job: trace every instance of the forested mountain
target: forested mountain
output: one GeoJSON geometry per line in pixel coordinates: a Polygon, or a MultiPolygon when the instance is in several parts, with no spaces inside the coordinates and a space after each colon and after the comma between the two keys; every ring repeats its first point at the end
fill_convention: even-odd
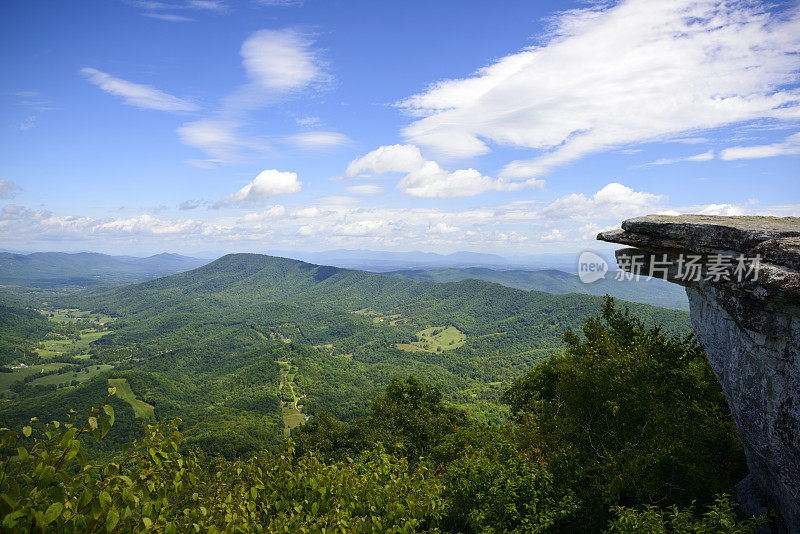
{"type": "Polygon", "coordinates": [[[86,252],[76,253],[42,252],[27,254],[19,254],[4,252],[0,254],[0,285],[10,285],[39,288],[51,288],[75,286],[90,286],[100,284],[126,284],[159,277],[192,269],[207,263],[206,260],[168,253],[164,253],[142,258],[130,256],[112,256],[104,254],[86,252]]]}
{"type": "MultiPolygon", "coordinates": [[[[561,295],[519,289],[475,279],[444,283],[414,280],[255,254],[232,254],[190,271],[122,287],[96,287],[50,299],[41,309],[23,309],[15,299],[0,299],[0,329],[6,361],[16,366],[0,373],[0,426],[23,429],[3,433],[0,455],[16,455],[2,489],[9,497],[0,503],[7,526],[20,530],[26,525],[11,511],[25,507],[39,525],[79,494],[95,479],[73,473],[90,471],[83,448],[100,463],[107,495],[91,505],[128,528],[147,518],[160,531],[219,529],[321,530],[335,524],[349,531],[379,532],[399,524],[404,531],[476,532],[506,531],[591,532],[647,532],[668,524],[703,532],[755,532],[765,521],[747,522],[745,530],[729,530],[737,515],[728,498],[713,500],[744,475],[746,465],[724,398],[699,345],[689,335],[688,313],[650,306],[573,293],[561,295]],[[66,491],[52,491],[51,477],[31,482],[26,473],[55,472],[66,491]],[[73,410],[87,421],[80,432],[47,421],[68,421],[73,410]],[[145,505],[120,503],[134,492],[145,505]],[[694,503],[711,509],[705,516],[695,516],[694,503]],[[233,501],[248,514],[229,513],[233,501]],[[134,446],[121,454],[123,442],[134,446]]],[[[79,507],[63,517],[77,527],[98,523],[96,517],[79,507]]]]}
{"type": "Polygon", "coordinates": [[[581,282],[577,275],[554,269],[530,270],[500,270],[478,267],[418,270],[402,270],[383,273],[393,276],[416,280],[424,280],[438,282],[453,282],[469,279],[477,279],[492,282],[519,289],[540,291],[557,294],[578,293],[602,296],[607,294],[613,297],[633,302],[639,302],[672,309],[688,310],[688,302],[684,288],[659,279],[650,279],[643,277],[638,280],[616,280],[613,272],[606,273],[606,278],[588,284],[581,282]]]}
{"type": "MultiPolygon", "coordinates": [[[[742,450],[723,395],[698,344],[691,337],[668,336],[615,309],[609,300],[599,317],[586,320],[580,336],[567,331],[565,351],[516,380],[504,395],[514,414],[505,426],[486,426],[464,410],[446,403],[440,388],[413,378],[391,380],[384,393],[375,396],[366,415],[346,423],[322,413],[294,434],[294,440],[272,450],[236,449],[257,430],[267,434],[269,427],[249,428],[251,419],[219,402],[200,425],[166,419],[142,432],[131,418],[129,379],[138,391],[148,392],[147,373],[127,372],[107,383],[97,380],[60,396],[59,415],[46,403],[12,408],[15,431],[3,429],[0,460],[6,467],[0,485],[4,531],[24,532],[53,523],[53,531],[147,532],[328,532],[552,532],[679,533],[754,534],[771,522],[769,517],[746,519],[738,514],[730,496],[721,496],[747,471],[742,450]],[[88,462],[85,446],[104,451],[95,462],[88,462]],[[34,408],[44,418],[25,419],[34,408]],[[220,436],[220,421],[233,425],[220,436]],[[66,414],[68,407],[77,408],[78,418],[66,414]],[[227,459],[203,453],[228,453],[227,459]]],[[[276,376],[266,364],[260,371],[227,357],[217,364],[237,372],[227,387],[249,393],[276,376]]],[[[281,356],[276,352],[260,354],[265,364],[281,356]]],[[[204,384],[203,394],[217,397],[220,391],[204,384]]],[[[249,406],[270,409],[262,400],[249,406]]],[[[190,397],[187,412],[200,400],[190,397]]]]}
{"type": "MultiPolygon", "coordinates": [[[[202,441],[209,450],[237,451],[279,441],[281,429],[277,398],[288,394],[280,390],[275,361],[282,361],[291,386],[292,396],[302,397],[303,413],[310,415],[325,410],[347,419],[366,412],[370,398],[394,377],[413,374],[427,381],[440,383],[449,402],[469,407],[477,417],[500,422],[504,417],[499,395],[511,381],[540,361],[558,353],[563,347],[561,336],[566,329],[579,327],[585,319],[600,312],[602,298],[578,294],[560,295],[521,290],[479,280],[444,283],[418,281],[255,254],[231,254],[197,269],[124,287],[91,289],[53,301],[52,305],[65,309],[81,309],[116,318],[101,336],[89,344],[89,364],[115,366],[110,376],[127,379],[136,395],[154,408],[156,417],[181,416],[186,422],[188,439],[202,441]],[[240,386],[244,374],[268,377],[244,392],[240,386]],[[216,421],[213,431],[207,428],[208,421],[216,421]],[[233,433],[233,420],[240,429],[233,433]]],[[[630,310],[649,324],[663,324],[672,331],[688,331],[687,313],[629,303],[630,310]]],[[[32,416],[44,403],[59,411],[64,405],[59,390],[15,406],[14,417],[32,416]]]]}

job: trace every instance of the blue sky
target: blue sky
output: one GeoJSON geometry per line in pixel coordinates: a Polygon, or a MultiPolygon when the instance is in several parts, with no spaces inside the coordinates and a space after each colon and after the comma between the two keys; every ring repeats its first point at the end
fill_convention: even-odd
{"type": "Polygon", "coordinates": [[[0,78],[0,248],[32,250],[90,250],[117,253],[266,251],[272,249],[368,248],[381,250],[480,251],[507,254],[561,252],[600,247],[592,236],[628,217],[650,213],[678,213],[800,215],[800,6],[795,2],[772,4],[694,0],[599,2],[454,2],[133,0],[68,2],[10,1],[0,5],[0,53],[6,74],[0,78]]]}

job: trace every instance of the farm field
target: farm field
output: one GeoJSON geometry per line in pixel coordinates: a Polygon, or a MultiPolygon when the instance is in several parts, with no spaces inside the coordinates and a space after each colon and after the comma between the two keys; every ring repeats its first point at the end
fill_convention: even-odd
{"type": "Polygon", "coordinates": [[[292,400],[281,400],[281,412],[284,425],[284,436],[288,437],[293,429],[301,425],[305,422],[305,415],[298,407],[298,403],[304,396],[298,397],[294,389],[294,378],[296,370],[291,364],[285,361],[278,361],[280,368],[280,378],[279,391],[284,393],[282,398],[288,398],[292,400]],[[288,391],[284,392],[285,387],[288,391]]]}
{"type": "Polygon", "coordinates": [[[467,336],[453,326],[448,327],[431,327],[416,333],[418,341],[407,344],[397,344],[397,348],[412,352],[421,351],[436,352],[455,349],[464,345],[467,336]]]}
{"type": "Polygon", "coordinates": [[[55,309],[51,310],[39,310],[51,320],[64,323],[72,323],[84,321],[101,324],[112,322],[115,318],[99,313],[94,313],[77,309],[55,309]]]}
{"type": "Polygon", "coordinates": [[[10,373],[0,373],[0,393],[7,391],[14,382],[21,380],[28,376],[37,374],[43,372],[41,371],[47,372],[55,370],[70,364],[62,363],[49,363],[45,364],[33,365],[24,369],[16,369],[10,373]]]}
{"type": "MultiPolygon", "coordinates": [[[[90,366],[85,368],[88,372],[83,369],[79,371],[60,374],[54,374],[35,379],[29,384],[34,385],[49,385],[54,384],[56,385],[65,384],[69,385],[74,379],[79,382],[83,382],[106,371],[113,369],[114,365],[104,364],[90,366]]],[[[56,365],[54,364],[46,364],[49,365],[56,365]]]]}
{"type": "Polygon", "coordinates": [[[116,387],[116,396],[130,404],[134,412],[135,418],[148,419],[154,417],[154,407],[138,398],[133,392],[126,378],[120,379],[109,379],[108,382],[110,386],[116,387]]]}
{"type": "Polygon", "coordinates": [[[102,331],[98,332],[89,332],[81,333],[81,339],[77,341],[71,339],[53,340],[47,340],[43,342],[44,347],[37,350],[40,357],[47,359],[59,355],[66,354],[72,352],[83,352],[89,348],[90,343],[109,333],[108,331],[102,331]]]}

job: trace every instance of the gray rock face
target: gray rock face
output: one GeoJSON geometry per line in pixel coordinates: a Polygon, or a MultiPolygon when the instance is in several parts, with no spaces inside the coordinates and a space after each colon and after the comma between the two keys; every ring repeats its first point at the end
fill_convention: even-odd
{"type": "Polygon", "coordinates": [[[688,216],[650,216],[624,220],[622,229],[599,234],[598,239],[632,246],[615,252],[622,270],[661,277],[686,287],[695,335],[705,347],[709,361],[724,391],[745,449],[750,475],[738,487],[740,503],[747,513],[762,513],[765,503],[777,510],[780,530],[800,534],[800,218],[688,216]]]}

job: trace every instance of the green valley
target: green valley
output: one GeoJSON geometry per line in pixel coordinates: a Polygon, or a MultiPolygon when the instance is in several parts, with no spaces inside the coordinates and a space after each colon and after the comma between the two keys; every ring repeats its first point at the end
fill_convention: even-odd
{"type": "MultiPolygon", "coordinates": [[[[474,279],[444,284],[403,279],[361,271],[314,265],[294,260],[251,254],[234,254],[191,271],[123,287],[89,289],[50,300],[45,327],[77,330],[71,337],[53,332],[32,348],[44,362],[57,356],[76,370],[27,383],[24,404],[58,411],[63,393],[60,389],[36,399],[37,385],[56,387],[91,381],[102,365],[100,379],[125,380],[130,389],[119,387],[126,400],[134,398],[151,406],[155,418],[182,416],[187,438],[213,451],[240,451],[275,445],[283,439],[283,428],[293,429],[306,417],[326,411],[346,420],[366,414],[371,400],[392,378],[412,375],[441,385],[448,401],[469,408],[479,419],[501,423],[508,413],[499,396],[512,381],[537,363],[562,351],[561,334],[599,312],[603,301],[599,297],[528,292],[474,279]],[[225,430],[233,420],[247,421],[243,430],[233,434],[225,430]],[[254,389],[242,387],[261,376],[254,389]],[[301,393],[302,412],[296,407],[301,393]],[[76,317],[93,318],[75,322],[76,317]]],[[[689,325],[686,313],[629,302],[630,312],[674,331],[686,331],[689,325]]],[[[0,407],[0,418],[5,419],[10,410],[0,407]]],[[[132,403],[135,412],[141,415],[142,406],[132,403]]],[[[18,407],[12,413],[31,413],[18,407]]]]}
{"type": "MultiPolygon", "coordinates": [[[[533,292],[475,279],[444,283],[402,278],[254,254],[234,254],[191,271],[126,286],[89,288],[56,296],[52,292],[5,295],[0,321],[5,345],[0,424],[11,427],[69,418],[71,409],[84,418],[109,388],[107,434],[101,441],[80,440],[91,458],[113,457],[123,444],[165,431],[180,433],[179,460],[190,466],[194,454],[213,459],[220,470],[203,476],[215,476],[257,460],[270,470],[281,454],[314,455],[319,469],[349,473],[368,458],[385,458],[388,480],[410,477],[407,488],[441,512],[418,520],[448,532],[482,532],[489,523],[559,525],[570,531],[585,531],[592,522],[606,523],[616,517],[612,506],[639,503],[656,496],[685,507],[695,496],[704,506],[742,472],[741,451],[718,386],[689,331],[687,313],[636,303],[612,301],[589,295],[533,292]],[[480,497],[506,487],[509,506],[522,506],[523,514],[492,510],[493,502],[480,497]],[[699,444],[724,456],[724,471],[709,478],[720,466],[704,456],[689,460],[689,452],[699,444]],[[610,464],[594,455],[595,438],[608,450],[629,451],[610,464]],[[630,489],[612,478],[617,472],[641,479],[642,490],[630,489]],[[685,406],[671,391],[693,389],[700,405],[685,406]],[[683,448],[659,450],[663,432],[672,432],[683,448]],[[680,474],[687,461],[705,482],[680,474]],[[699,426],[696,432],[679,422],[691,419],[699,426]],[[617,412],[622,405],[639,406],[642,410],[617,412]],[[591,442],[585,442],[582,428],[591,428],[591,442]],[[603,365],[593,360],[599,353],[610,359],[603,365]],[[594,422],[597,408],[606,422],[594,422]],[[632,388],[631,375],[643,385],[632,388]],[[713,447],[702,444],[712,434],[713,447]]],[[[284,477],[327,477],[303,471],[283,466],[284,477]]],[[[713,512],[730,519],[725,500],[713,512]]],[[[372,488],[361,497],[368,501],[379,498],[372,488]]],[[[390,516],[376,512],[380,524],[390,516]]]]}

